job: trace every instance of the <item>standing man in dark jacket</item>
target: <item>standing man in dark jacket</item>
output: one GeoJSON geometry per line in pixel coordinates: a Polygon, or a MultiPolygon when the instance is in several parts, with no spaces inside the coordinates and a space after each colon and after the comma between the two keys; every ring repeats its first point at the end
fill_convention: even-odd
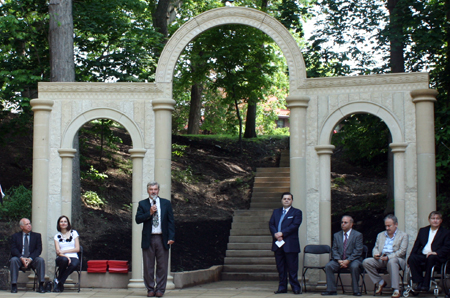
{"type": "Polygon", "coordinates": [[[413,282],[416,283],[416,290],[423,291],[428,291],[429,289],[431,276],[431,270],[433,266],[439,263],[443,263],[447,260],[448,254],[450,251],[450,242],[449,231],[441,227],[442,221],[442,214],[436,210],[430,213],[429,218],[428,218],[430,225],[419,230],[418,234],[408,260],[408,264],[411,270],[413,282]],[[422,275],[423,267],[425,270],[425,276],[422,275]]]}
{"type": "Polygon", "coordinates": [[[344,215],[341,220],[341,228],[342,230],[334,234],[333,238],[332,255],[332,259],[325,267],[327,283],[327,291],[321,293],[324,295],[337,295],[336,286],[336,280],[334,274],[341,269],[348,268],[350,271],[352,279],[353,296],[362,296],[358,286],[360,275],[363,269],[362,263],[363,245],[363,235],[359,232],[353,229],[353,225],[354,221],[352,217],[347,215],[344,215]]]}
{"type": "Polygon", "coordinates": [[[30,220],[26,218],[22,218],[19,223],[22,231],[12,235],[11,248],[11,253],[12,257],[10,261],[11,287],[11,293],[17,293],[17,285],[18,273],[20,268],[26,268],[30,267],[36,270],[39,281],[39,287],[37,291],[40,293],[46,293],[43,286],[45,279],[45,260],[38,256],[42,253],[42,245],[41,234],[32,232],[32,228],[30,220]]]}
{"type": "Polygon", "coordinates": [[[299,235],[299,228],[302,221],[302,211],[293,207],[292,208],[293,199],[293,195],[288,192],[282,194],[281,200],[283,207],[274,210],[269,223],[269,227],[273,238],[272,251],[274,251],[279,277],[279,284],[278,289],[274,294],[287,293],[287,285],[288,277],[294,294],[301,294],[302,290],[298,280],[298,255],[300,252],[299,235]]]}
{"type": "Polygon", "coordinates": [[[135,218],[137,224],[143,223],[142,238],[141,247],[143,251],[144,279],[144,283],[148,291],[147,297],[163,297],[166,288],[168,269],[168,262],[170,245],[174,243],[175,235],[175,227],[172,207],[170,201],[158,197],[160,187],[157,182],[151,182],[147,184],[147,191],[150,198],[140,201],[135,218]],[[156,287],[155,284],[155,276],[154,272],[155,264],[156,260],[156,287]]]}

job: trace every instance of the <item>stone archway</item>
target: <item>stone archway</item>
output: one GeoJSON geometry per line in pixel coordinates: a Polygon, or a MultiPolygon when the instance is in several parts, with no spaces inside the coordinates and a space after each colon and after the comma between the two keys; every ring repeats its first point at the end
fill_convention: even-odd
{"type": "MultiPolygon", "coordinates": [[[[76,130],[89,119],[109,118],[123,124],[133,137],[133,147],[130,151],[133,162],[133,183],[132,188],[133,218],[136,212],[138,201],[146,197],[145,182],[156,179],[161,185],[160,196],[171,198],[171,120],[175,102],[172,97],[172,80],[176,61],[189,41],[210,28],[224,24],[241,24],[255,27],[269,35],[280,47],[286,58],[289,69],[290,94],[286,100],[291,113],[290,160],[291,191],[296,198],[294,206],[303,210],[305,217],[300,229],[301,246],[311,243],[331,244],[329,196],[330,190],[330,157],[334,147],[329,142],[331,128],[347,113],[370,112],[386,121],[395,141],[390,146],[395,156],[394,167],[402,170],[395,177],[396,193],[396,210],[403,210],[404,225],[408,234],[416,234],[418,226],[423,226],[435,199],[435,183],[433,105],[437,92],[428,88],[428,74],[422,73],[307,79],[303,57],[295,40],[283,25],[265,13],[254,9],[238,7],[223,7],[206,12],[194,18],[181,27],[166,44],[158,64],[155,83],[39,83],[39,98],[30,101],[34,112],[32,207],[34,228],[42,234],[44,258],[48,266],[53,263],[54,251],[47,246],[54,231],[54,223],[64,207],[70,200],[71,177],[69,173],[74,152],[71,143],[76,130]]],[[[140,242],[140,227],[133,223],[132,238],[132,272],[128,287],[143,287],[140,242]]]]}
{"type": "Polygon", "coordinates": [[[187,22],[176,31],[165,46],[160,58],[156,72],[156,83],[165,84],[164,89],[166,95],[171,96],[173,74],[176,62],[187,44],[198,35],[214,27],[227,24],[239,24],[251,26],[261,30],[273,39],[278,45],[284,54],[289,70],[290,89],[295,90],[303,84],[303,81],[306,77],[306,72],[304,60],[296,41],[285,27],[279,21],[265,13],[256,9],[241,7],[223,7],[210,10],[199,15],[187,22]]]}

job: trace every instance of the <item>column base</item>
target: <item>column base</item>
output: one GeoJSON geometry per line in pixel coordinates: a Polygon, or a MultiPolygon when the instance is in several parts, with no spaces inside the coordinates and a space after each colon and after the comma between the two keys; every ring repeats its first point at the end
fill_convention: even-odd
{"type": "Polygon", "coordinates": [[[175,285],[173,281],[173,277],[172,275],[168,275],[167,279],[166,288],[167,290],[171,290],[175,289],[175,285]]]}
{"type": "Polygon", "coordinates": [[[143,279],[130,279],[129,282],[130,283],[126,286],[129,288],[145,288],[144,282],[143,279]]]}

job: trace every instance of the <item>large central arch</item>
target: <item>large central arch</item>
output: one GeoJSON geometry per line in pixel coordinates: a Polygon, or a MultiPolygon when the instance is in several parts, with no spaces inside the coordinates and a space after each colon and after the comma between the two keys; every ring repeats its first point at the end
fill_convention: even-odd
{"type": "Polygon", "coordinates": [[[273,39],[278,45],[282,51],[286,59],[289,70],[289,78],[291,90],[295,90],[302,85],[302,81],[306,78],[305,64],[299,47],[290,32],[279,21],[265,13],[255,9],[240,7],[222,7],[205,12],[187,22],[177,30],[167,43],[160,57],[156,72],[156,83],[167,83],[165,90],[171,94],[172,81],[176,62],[188,43],[200,34],[214,27],[227,24],[239,24],[251,26],[261,30],[273,39]]]}

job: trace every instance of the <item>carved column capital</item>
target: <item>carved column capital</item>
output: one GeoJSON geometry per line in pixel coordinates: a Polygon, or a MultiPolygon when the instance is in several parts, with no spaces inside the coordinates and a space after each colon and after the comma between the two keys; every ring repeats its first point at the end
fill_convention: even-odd
{"type": "Polygon", "coordinates": [[[318,155],[327,154],[331,155],[332,153],[333,155],[333,149],[334,151],[335,147],[334,145],[318,145],[314,147],[318,155]]]}
{"type": "Polygon", "coordinates": [[[428,101],[435,102],[436,100],[436,96],[438,95],[438,91],[437,91],[433,89],[417,89],[412,91],[411,90],[410,94],[412,98],[414,103],[422,102],[424,101],[428,101]]]}

